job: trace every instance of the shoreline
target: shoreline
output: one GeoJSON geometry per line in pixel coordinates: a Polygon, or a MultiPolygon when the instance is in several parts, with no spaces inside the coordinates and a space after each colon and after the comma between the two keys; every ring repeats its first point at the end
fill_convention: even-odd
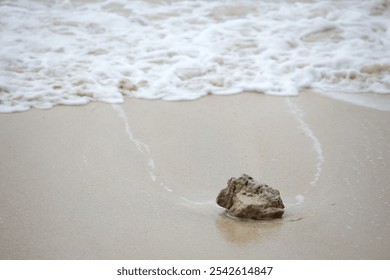
{"type": "Polygon", "coordinates": [[[146,100],[127,98],[123,105],[92,103],[82,107],[58,106],[49,110],[32,110],[17,114],[0,114],[0,125],[3,132],[0,136],[1,154],[0,175],[3,179],[0,184],[0,245],[2,249],[0,259],[390,259],[390,222],[388,222],[390,193],[388,169],[390,165],[390,112],[361,107],[305,91],[297,97],[279,97],[250,93],[228,96],[209,96],[193,101],[176,101],[146,100]],[[283,218],[275,221],[239,221],[226,216],[223,209],[215,205],[215,198],[230,177],[237,177],[246,173],[280,191],[286,208],[283,218]]]}

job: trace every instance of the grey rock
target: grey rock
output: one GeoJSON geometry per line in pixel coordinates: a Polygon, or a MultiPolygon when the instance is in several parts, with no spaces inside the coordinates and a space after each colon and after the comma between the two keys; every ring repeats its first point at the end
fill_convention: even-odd
{"type": "Polygon", "coordinates": [[[259,219],[267,219],[280,218],[284,212],[284,205],[280,196],[280,192],[277,190],[272,188],[265,184],[261,184],[256,181],[249,175],[244,174],[237,179],[233,177],[227,182],[228,186],[221,190],[217,198],[217,204],[227,209],[229,214],[240,218],[259,219]]]}

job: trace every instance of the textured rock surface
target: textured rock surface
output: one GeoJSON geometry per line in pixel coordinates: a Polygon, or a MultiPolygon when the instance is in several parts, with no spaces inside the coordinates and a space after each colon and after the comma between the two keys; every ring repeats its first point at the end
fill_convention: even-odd
{"type": "Polygon", "coordinates": [[[224,208],[228,209],[228,213],[234,216],[242,218],[259,219],[265,219],[280,218],[284,212],[284,206],[279,191],[270,187],[265,184],[261,184],[256,181],[249,175],[244,174],[238,178],[231,178],[228,182],[228,186],[220,192],[217,198],[217,204],[224,208]]]}

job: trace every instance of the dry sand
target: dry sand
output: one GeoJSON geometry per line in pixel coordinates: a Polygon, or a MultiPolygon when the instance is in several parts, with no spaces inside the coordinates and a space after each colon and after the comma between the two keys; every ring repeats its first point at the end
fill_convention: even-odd
{"type": "Polygon", "coordinates": [[[248,93],[229,97],[210,96],[193,102],[171,102],[128,99],[123,106],[95,103],[81,107],[59,106],[50,110],[33,110],[23,113],[0,115],[0,259],[390,259],[390,113],[356,106],[311,93],[303,93],[297,98],[281,98],[248,93]],[[287,211],[282,219],[271,221],[241,221],[227,217],[223,209],[215,205],[215,197],[231,176],[237,177],[244,172],[280,190],[287,211]]]}

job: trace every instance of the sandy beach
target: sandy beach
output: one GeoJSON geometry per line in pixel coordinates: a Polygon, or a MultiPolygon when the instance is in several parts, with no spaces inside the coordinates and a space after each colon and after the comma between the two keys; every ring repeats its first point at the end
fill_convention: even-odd
{"type": "Polygon", "coordinates": [[[390,259],[390,253],[390,172],[390,112],[356,106],[306,91],[298,97],[276,97],[250,93],[224,97],[210,96],[194,101],[167,102],[128,98],[123,105],[92,103],[85,106],[58,106],[52,109],[0,115],[0,178],[0,259],[390,259]],[[280,191],[287,209],[282,219],[267,221],[243,221],[231,218],[215,202],[215,198],[230,177],[239,177],[244,172],[280,191]]]}

